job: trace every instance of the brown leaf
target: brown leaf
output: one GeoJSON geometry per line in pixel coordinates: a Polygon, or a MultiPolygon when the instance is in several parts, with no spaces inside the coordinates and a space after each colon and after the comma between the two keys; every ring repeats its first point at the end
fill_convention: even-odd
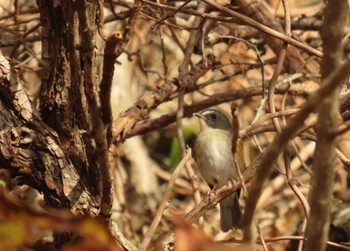
{"type": "MultiPolygon", "coordinates": [[[[45,213],[39,213],[32,210],[19,203],[15,197],[12,196],[2,188],[0,190],[0,217],[1,221],[0,228],[0,250],[15,249],[22,246],[31,244],[45,235],[45,231],[52,231],[57,233],[64,232],[72,232],[82,237],[83,239],[82,243],[77,244],[86,247],[91,247],[91,249],[87,248],[83,250],[120,250],[108,229],[103,223],[92,217],[87,215],[74,215],[69,211],[62,210],[58,211],[52,211],[45,213]],[[94,248],[98,246],[98,249],[94,248]]],[[[68,249],[72,250],[76,249],[68,249]]]]}

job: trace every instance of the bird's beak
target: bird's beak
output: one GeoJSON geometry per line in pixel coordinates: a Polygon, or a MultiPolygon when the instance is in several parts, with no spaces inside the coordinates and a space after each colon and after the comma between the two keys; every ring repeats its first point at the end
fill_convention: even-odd
{"type": "Polygon", "coordinates": [[[205,116],[204,116],[200,113],[193,113],[193,115],[199,118],[204,120],[205,122],[205,116]]]}

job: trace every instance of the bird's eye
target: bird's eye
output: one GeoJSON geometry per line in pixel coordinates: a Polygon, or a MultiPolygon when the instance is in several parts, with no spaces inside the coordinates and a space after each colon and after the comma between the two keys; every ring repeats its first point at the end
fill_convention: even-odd
{"type": "Polygon", "coordinates": [[[213,120],[214,118],[214,121],[217,117],[217,115],[216,114],[212,114],[211,116],[213,120]]]}

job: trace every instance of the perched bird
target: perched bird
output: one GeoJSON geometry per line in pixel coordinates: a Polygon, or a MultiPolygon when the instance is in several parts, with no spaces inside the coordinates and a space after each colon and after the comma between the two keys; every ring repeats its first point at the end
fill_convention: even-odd
{"type": "MultiPolygon", "coordinates": [[[[232,129],[229,119],[224,114],[217,110],[211,109],[207,109],[195,114],[203,122],[202,125],[201,130],[194,142],[194,158],[202,176],[212,190],[217,189],[225,185],[229,180],[237,177],[237,171],[233,164],[233,159],[231,147],[232,143],[232,129]]],[[[241,209],[238,201],[239,195],[239,190],[220,202],[220,220],[221,230],[225,232],[229,231],[231,229],[240,227],[241,209]]]]}

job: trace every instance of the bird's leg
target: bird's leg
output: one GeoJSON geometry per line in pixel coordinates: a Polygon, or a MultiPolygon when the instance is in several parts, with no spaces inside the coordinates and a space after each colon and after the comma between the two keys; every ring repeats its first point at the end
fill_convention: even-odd
{"type": "MultiPolygon", "coordinates": [[[[231,184],[231,186],[234,186],[235,182],[234,180],[236,180],[234,178],[230,178],[229,181],[231,184]]],[[[239,198],[241,189],[238,189],[235,193],[237,197],[238,198],[239,198]]]]}
{"type": "Polygon", "coordinates": [[[209,201],[211,204],[211,202],[216,195],[216,192],[215,191],[218,185],[218,184],[217,180],[214,180],[214,185],[210,184],[209,185],[210,191],[208,193],[209,197],[209,201]]]}
{"type": "Polygon", "coordinates": [[[236,178],[230,178],[229,181],[232,187],[234,184],[234,179],[236,178]]]}

